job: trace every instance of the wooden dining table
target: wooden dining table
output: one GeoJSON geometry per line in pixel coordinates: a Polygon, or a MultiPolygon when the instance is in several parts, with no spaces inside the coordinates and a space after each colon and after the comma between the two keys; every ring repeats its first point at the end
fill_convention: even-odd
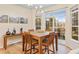
{"type": "MultiPolygon", "coordinates": [[[[38,50],[39,48],[39,54],[40,54],[44,53],[42,51],[42,47],[41,43],[42,45],[42,40],[46,38],[46,36],[47,38],[50,32],[32,32],[30,33],[31,37],[32,38],[38,40],[38,46],[39,44],[38,50]]],[[[56,50],[58,50],[58,42],[57,41],[59,40],[55,40],[56,44],[56,50]]],[[[24,50],[24,42],[25,40],[23,38],[23,52],[24,50]]]]}
{"type": "Polygon", "coordinates": [[[38,50],[39,48],[39,54],[42,54],[42,44],[41,46],[43,39],[47,38],[45,37],[48,37],[49,33],[47,32],[43,32],[45,33],[31,33],[31,37],[34,39],[38,40],[38,46],[39,44],[38,50]]]}

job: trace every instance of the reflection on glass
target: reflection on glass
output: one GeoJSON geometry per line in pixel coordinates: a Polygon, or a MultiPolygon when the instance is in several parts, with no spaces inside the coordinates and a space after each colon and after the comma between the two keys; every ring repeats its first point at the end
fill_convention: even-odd
{"type": "Polygon", "coordinates": [[[76,12],[72,14],[72,25],[78,25],[78,12],[76,12]]]}
{"type": "Polygon", "coordinates": [[[58,38],[61,39],[65,39],[65,28],[55,28],[55,31],[58,32],[58,38]]]}
{"type": "Polygon", "coordinates": [[[78,27],[72,27],[72,38],[78,40],[78,27]]]}
{"type": "Polygon", "coordinates": [[[49,22],[47,19],[46,24],[46,29],[47,31],[51,31],[53,26],[53,18],[49,18],[49,22]]]}
{"type": "Polygon", "coordinates": [[[36,21],[36,30],[41,29],[41,19],[40,18],[36,18],[35,23],[36,21]]]}
{"type": "Polygon", "coordinates": [[[78,8],[73,8],[71,12],[72,20],[72,38],[76,40],[78,40],[78,8]]]}

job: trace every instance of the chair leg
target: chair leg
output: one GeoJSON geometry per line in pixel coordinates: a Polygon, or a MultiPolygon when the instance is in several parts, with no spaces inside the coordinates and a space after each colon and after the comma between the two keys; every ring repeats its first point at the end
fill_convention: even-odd
{"type": "Polygon", "coordinates": [[[53,51],[55,54],[54,45],[53,47],[53,51]]]}
{"type": "Polygon", "coordinates": [[[48,55],[49,53],[49,47],[48,45],[47,49],[48,55]]]}
{"type": "Polygon", "coordinates": [[[27,42],[25,45],[25,50],[24,48],[25,52],[24,52],[26,55],[27,51],[27,42]]]}
{"type": "Polygon", "coordinates": [[[54,44],[55,43],[52,43],[53,53],[55,53],[54,44]]]}
{"type": "Polygon", "coordinates": [[[30,47],[30,54],[32,54],[32,44],[30,47]]]}
{"type": "Polygon", "coordinates": [[[24,47],[24,52],[26,55],[27,51],[27,40],[25,40],[24,47]]]}
{"type": "Polygon", "coordinates": [[[24,48],[24,54],[26,54],[26,50],[24,48]]]}
{"type": "Polygon", "coordinates": [[[45,51],[46,53],[47,48],[45,45],[45,51]]]}
{"type": "Polygon", "coordinates": [[[31,46],[30,53],[34,53],[33,52],[35,48],[35,46],[31,46]],[[32,52],[32,50],[33,50],[33,51],[32,52]]]}
{"type": "Polygon", "coordinates": [[[30,47],[30,54],[32,54],[32,40],[30,40],[30,44],[31,42],[30,47]]]}
{"type": "Polygon", "coordinates": [[[35,46],[33,46],[33,49],[35,49],[35,46]]]}

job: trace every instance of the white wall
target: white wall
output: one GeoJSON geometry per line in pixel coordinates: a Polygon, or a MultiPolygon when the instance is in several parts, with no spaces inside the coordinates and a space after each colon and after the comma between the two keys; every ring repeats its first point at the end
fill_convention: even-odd
{"type": "Polygon", "coordinates": [[[9,4],[5,5],[7,4],[1,5],[0,3],[0,16],[3,15],[16,16],[22,16],[28,19],[28,24],[23,24],[9,23],[0,23],[0,47],[3,47],[3,36],[6,32],[9,27],[10,31],[12,31],[15,26],[16,31],[19,33],[20,32],[20,28],[23,27],[23,30],[26,31],[30,28],[31,24],[30,25],[31,13],[32,11],[26,8],[16,5],[10,5],[12,4],[8,5],[9,4]]]}

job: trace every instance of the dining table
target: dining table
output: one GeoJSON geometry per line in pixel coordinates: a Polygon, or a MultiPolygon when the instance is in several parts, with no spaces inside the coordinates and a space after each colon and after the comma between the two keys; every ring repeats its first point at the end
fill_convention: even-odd
{"type": "MultiPolygon", "coordinates": [[[[41,45],[44,38],[45,40],[46,36],[47,38],[50,32],[45,32],[47,31],[43,32],[30,32],[31,38],[38,40],[38,46],[39,44],[38,50],[39,48],[39,54],[43,54],[42,49],[42,45],[41,45]]],[[[57,40],[58,42],[57,38],[55,41],[56,45],[56,50],[58,50],[58,44],[57,40]]],[[[24,50],[24,42],[25,40],[23,38],[23,52],[24,50]]]]}

